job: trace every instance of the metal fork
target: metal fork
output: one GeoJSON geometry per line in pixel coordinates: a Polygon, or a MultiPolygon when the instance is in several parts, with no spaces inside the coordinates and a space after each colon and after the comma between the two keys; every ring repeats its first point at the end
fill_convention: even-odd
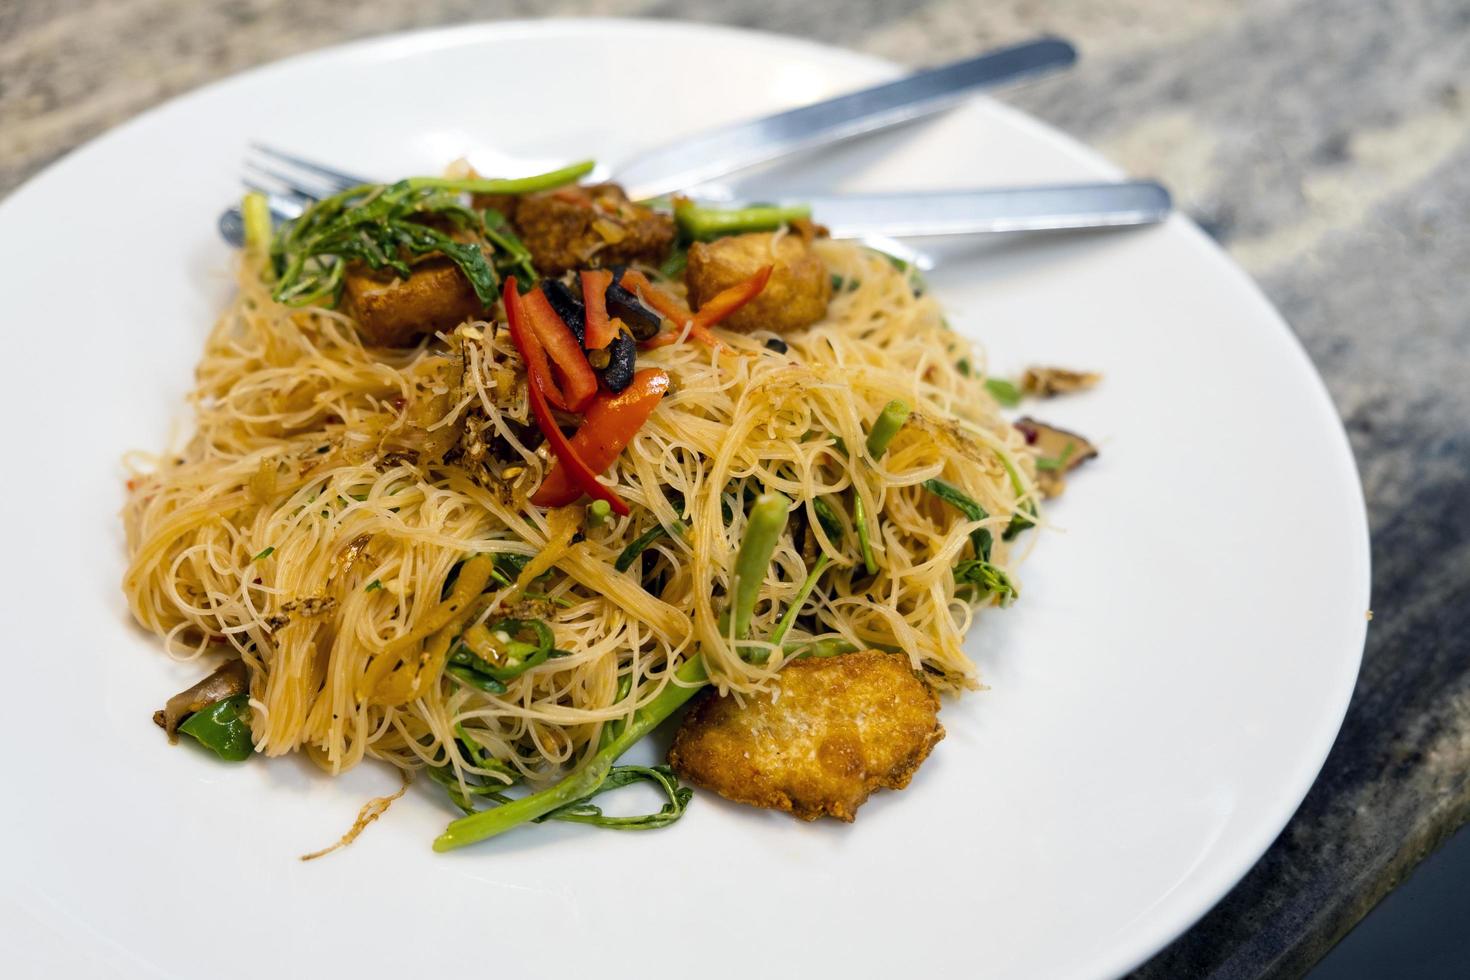
{"type": "MultiPolygon", "coordinates": [[[[1168,190],[1152,180],[1088,184],[880,194],[829,195],[775,203],[806,203],[812,206],[814,218],[828,227],[833,237],[866,240],[983,233],[1120,227],[1161,222],[1173,208],[1168,190]]],[[[243,185],[264,195],[276,222],[294,219],[313,201],[374,181],[259,143],[251,143],[244,164],[243,185]]],[[[238,207],[226,210],[217,221],[221,236],[237,247],[243,240],[243,220],[238,207]]]]}

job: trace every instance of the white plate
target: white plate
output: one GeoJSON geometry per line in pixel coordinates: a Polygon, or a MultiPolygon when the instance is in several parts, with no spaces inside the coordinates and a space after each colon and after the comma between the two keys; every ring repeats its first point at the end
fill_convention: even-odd
{"type": "MultiPolygon", "coordinates": [[[[212,229],[250,137],[386,176],[433,171],[462,153],[493,173],[503,153],[528,169],[594,153],[605,160],[709,125],[815,99],[893,74],[891,65],[774,36],[632,21],[484,25],[348,45],[247,73],[151,111],[60,162],[0,205],[0,314],[8,348],[5,585],[7,799],[0,836],[0,957],[30,975],[245,976],[345,975],[351,967],[545,976],[769,975],[1105,977],[1131,967],[1190,925],[1251,866],[1297,807],[1333,741],[1357,673],[1368,601],[1368,554],[1361,494],[1343,430],[1302,349],[1254,286],[1184,218],[1138,233],[951,249],[932,281],[958,327],[982,339],[1002,372],[1048,360],[1105,371],[1099,390],[1041,410],[1100,439],[1103,451],[1051,514],[1066,532],[1046,535],[1022,569],[1025,597],[1011,612],[985,615],[968,644],[992,689],[944,707],[948,736],[908,791],[875,798],[856,825],[809,824],[700,796],[681,824],[645,835],[545,826],[441,857],[428,844],[452,813],[429,789],[415,790],[346,852],[305,865],[296,856],[336,839],[366,797],[395,786],[396,776],[370,765],[334,782],[293,761],[228,766],[164,742],[148,714],[192,676],[130,624],[121,593],[120,454],[166,439],[209,323],[229,292],[229,254],[212,229]]],[[[981,101],[931,123],[774,172],[771,191],[1083,180],[1114,172],[1089,152],[1011,110],[981,101]]]]}

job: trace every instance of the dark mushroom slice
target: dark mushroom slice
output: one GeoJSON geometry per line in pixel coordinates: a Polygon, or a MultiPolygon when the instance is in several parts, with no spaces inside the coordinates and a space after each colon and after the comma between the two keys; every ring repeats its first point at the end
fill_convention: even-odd
{"type": "Polygon", "coordinates": [[[1022,390],[1027,394],[1038,397],[1049,397],[1086,390],[1096,385],[1101,379],[1101,373],[1078,371],[1064,368],[1044,366],[1031,366],[1025,371],[1021,383],[1022,390]]]}
{"type": "Polygon", "coordinates": [[[209,675],[191,687],[170,698],[163,709],[154,713],[153,719],[167,734],[171,742],[177,742],[178,725],[189,716],[217,702],[248,692],[249,684],[248,670],[243,660],[235,659],[226,662],[209,675]]]}
{"type": "Polygon", "coordinates": [[[631,331],[635,340],[641,342],[651,339],[659,333],[662,325],[662,318],[655,312],[644,306],[634,294],[615,280],[608,288],[605,294],[605,299],[608,315],[621,320],[631,331]]]}
{"type": "Polygon", "coordinates": [[[586,340],[585,317],[584,305],[563,280],[549,278],[542,281],[543,292],[553,309],[574,334],[579,345],[585,346],[586,340]]]}
{"type": "Polygon", "coordinates": [[[631,382],[635,371],[636,361],[636,342],[627,332],[620,332],[608,346],[606,350],[608,361],[600,372],[603,383],[612,393],[619,393],[626,389],[631,382]]]}
{"type": "Polygon", "coordinates": [[[1082,463],[1097,456],[1099,451],[1089,440],[1075,433],[1048,424],[1027,416],[1013,423],[1025,436],[1028,443],[1036,453],[1036,480],[1038,488],[1047,499],[1061,495],[1066,486],[1065,475],[1082,463]]]}

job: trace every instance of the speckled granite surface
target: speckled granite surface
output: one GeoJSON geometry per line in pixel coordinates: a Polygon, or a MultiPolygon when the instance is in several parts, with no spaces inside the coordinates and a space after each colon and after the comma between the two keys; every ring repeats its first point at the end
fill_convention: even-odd
{"type": "Polygon", "coordinates": [[[1126,167],[1166,178],[1182,204],[1257,276],[1306,344],[1346,421],[1364,478],[1374,537],[1374,624],[1359,685],[1342,736],[1305,804],[1271,851],[1219,907],[1139,973],[1147,978],[1293,976],[1304,972],[1421,858],[1470,815],[1470,297],[1470,0],[1351,3],[1329,0],[835,0],[501,0],[335,1],[323,0],[3,0],[0,4],[0,194],[76,145],[165,98],[242,68],[324,44],[399,29],[507,16],[628,14],[716,21],[794,33],[921,65],[1047,30],[1076,39],[1085,55],[1078,71],[1013,95],[1011,101],[1102,149],[1126,167]]]}

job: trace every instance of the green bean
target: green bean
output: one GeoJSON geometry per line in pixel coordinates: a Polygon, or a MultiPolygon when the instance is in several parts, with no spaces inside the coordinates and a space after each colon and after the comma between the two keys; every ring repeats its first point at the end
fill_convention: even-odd
{"type": "Polygon", "coordinates": [[[785,206],[761,205],[732,209],[704,207],[683,199],[675,204],[675,219],[684,237],[694,240],[709,240],[723,235],[774,230],[793,221],[810,218],[811,210],[807,205],[785,206]]]}
{"type": "Polygon", "coordinates": [[[907,404],[900,400],[892,400],[882,409],[875,421],[868,435],[866,444],[869,454],[876,460],[883,456],[888,446],[906,422],[912,411],[907,404]]]}

